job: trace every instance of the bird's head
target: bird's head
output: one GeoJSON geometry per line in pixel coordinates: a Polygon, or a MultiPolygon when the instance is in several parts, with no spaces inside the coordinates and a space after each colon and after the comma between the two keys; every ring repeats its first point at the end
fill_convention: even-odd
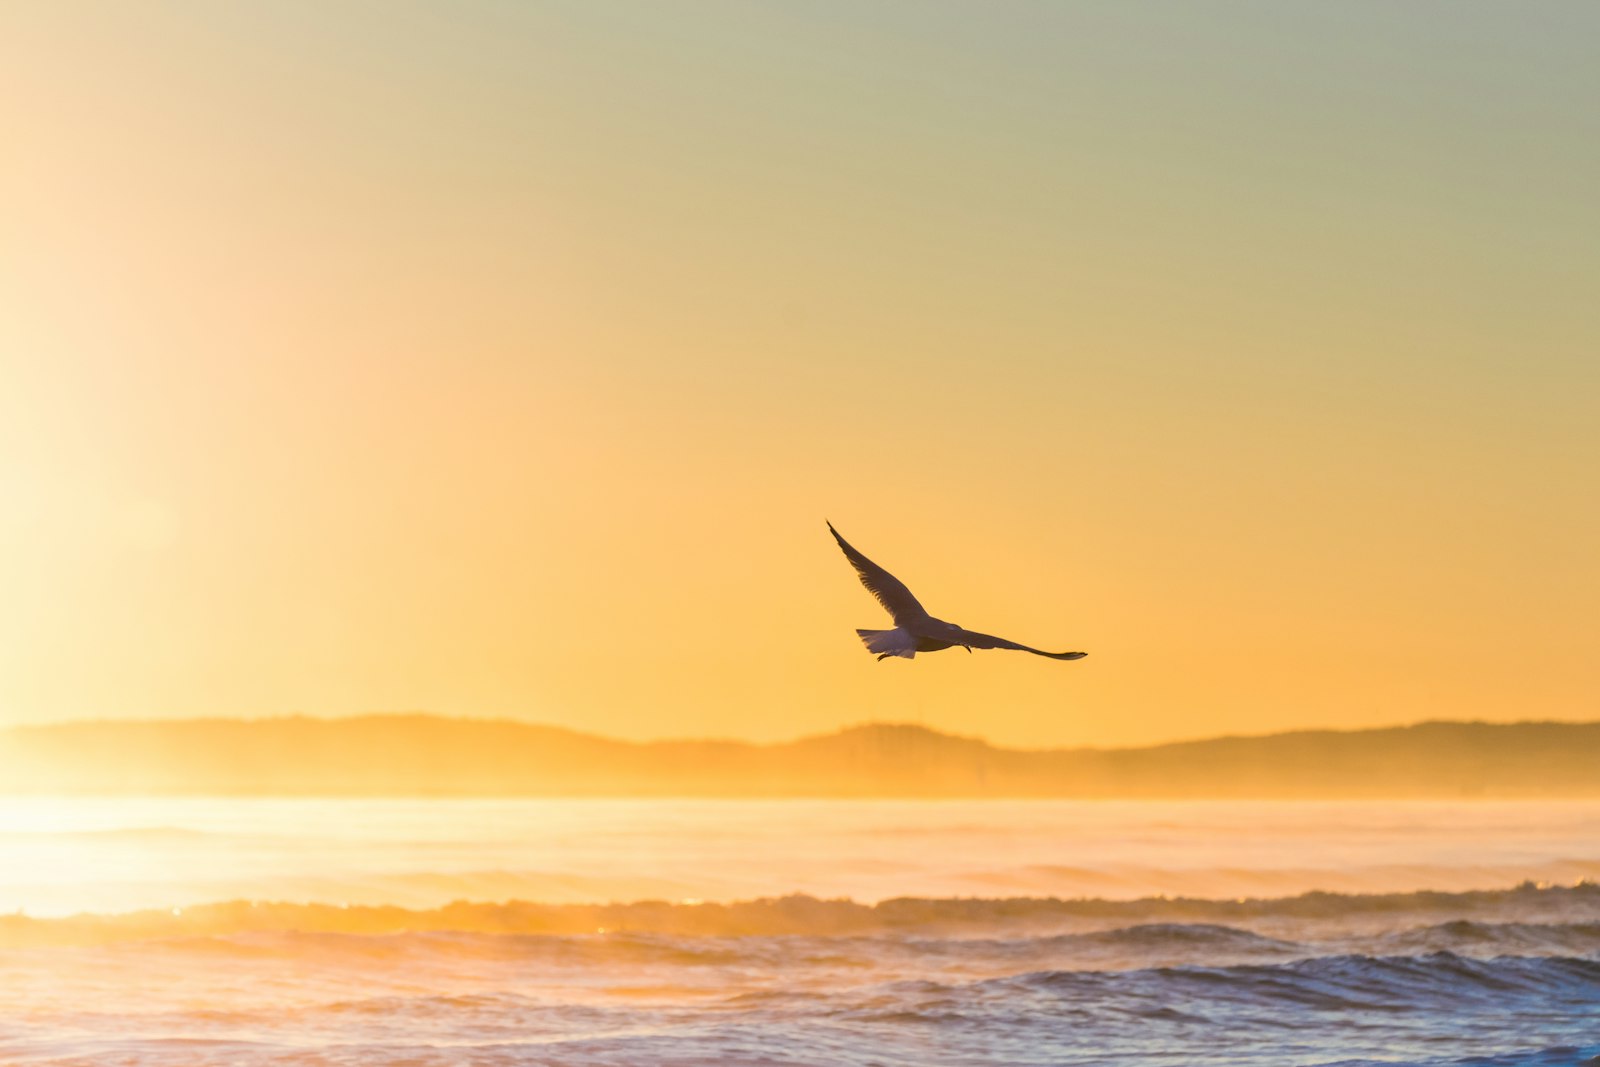
{"type": "MultiPolygon", "coordinates": [[[[948,630],[954,633],[964,630],[959,624],[951,623],[944,623],[948,630]]],[[[958,646],[965,648],[970,654],[972,650],[971,646],[964,643],[957,642],[958,646]]]]}

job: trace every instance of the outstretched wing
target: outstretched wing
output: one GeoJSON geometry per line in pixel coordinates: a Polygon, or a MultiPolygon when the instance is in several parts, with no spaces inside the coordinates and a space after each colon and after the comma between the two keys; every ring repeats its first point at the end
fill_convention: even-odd
{"type": "Polygon", "coordinates": [[[1057,653],[1047,652],[998,637],[964,630],[954,631],[948,638],[952,643],[980,649],[1006,649],[1023,651],[1058,660],[1074,660],[1084,658],[1087,654],[1083,652],[1071,652],[1057,653]]]}
{"type": "Polygon", "coordinates": [[[927,617],[927,613],[905,585],[888,572],[867,558],[842,538],[829,522],[828,527],[838,544],[857,572],[862,583],[890,614],[897,624],[905,620],[927,617]]]}

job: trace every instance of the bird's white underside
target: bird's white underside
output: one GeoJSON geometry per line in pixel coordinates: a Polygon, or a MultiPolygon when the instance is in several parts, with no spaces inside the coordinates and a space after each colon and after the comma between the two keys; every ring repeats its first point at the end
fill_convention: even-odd
{"type": "Polygon", "coordinates": [[[868,650],[876,654],[885,654],[910,659],[915,657],[916,638],[902,628],[886,630],[874,630],[858,629],[857,633],[868,650]]]}

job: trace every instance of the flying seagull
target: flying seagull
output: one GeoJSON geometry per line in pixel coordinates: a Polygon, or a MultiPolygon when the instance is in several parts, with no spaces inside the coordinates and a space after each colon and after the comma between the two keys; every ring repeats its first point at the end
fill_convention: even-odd
{"type": "Polygon", "coordinates": [[[1085,657],[1085,652],[1050,653],[998,637],[975,632],[930,616],[905,585],[850,545],[829,522],[828,528],[867,589],[891,615],[896,627],[888,630],[857,629],[857,633],[869,651],[876,654],[879,660],[892,656],[912,659],[918,651],[929,652],[960,646],[970,651],[974,648],[1019,650],[1059,660],[1075,660],[1085,657]]]}

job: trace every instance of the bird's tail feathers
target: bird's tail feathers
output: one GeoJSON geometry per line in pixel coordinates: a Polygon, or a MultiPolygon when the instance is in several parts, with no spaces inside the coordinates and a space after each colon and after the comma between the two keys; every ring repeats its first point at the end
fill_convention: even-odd
{"type": "Polygon", "coordinates": [[[915,638],[904,630],[896,628],[889,630],[879,630],[857,629],[857,634],[869,651],[878,654],[879,660],[891,656],[910,659],[915,657],[915,638]]]}

